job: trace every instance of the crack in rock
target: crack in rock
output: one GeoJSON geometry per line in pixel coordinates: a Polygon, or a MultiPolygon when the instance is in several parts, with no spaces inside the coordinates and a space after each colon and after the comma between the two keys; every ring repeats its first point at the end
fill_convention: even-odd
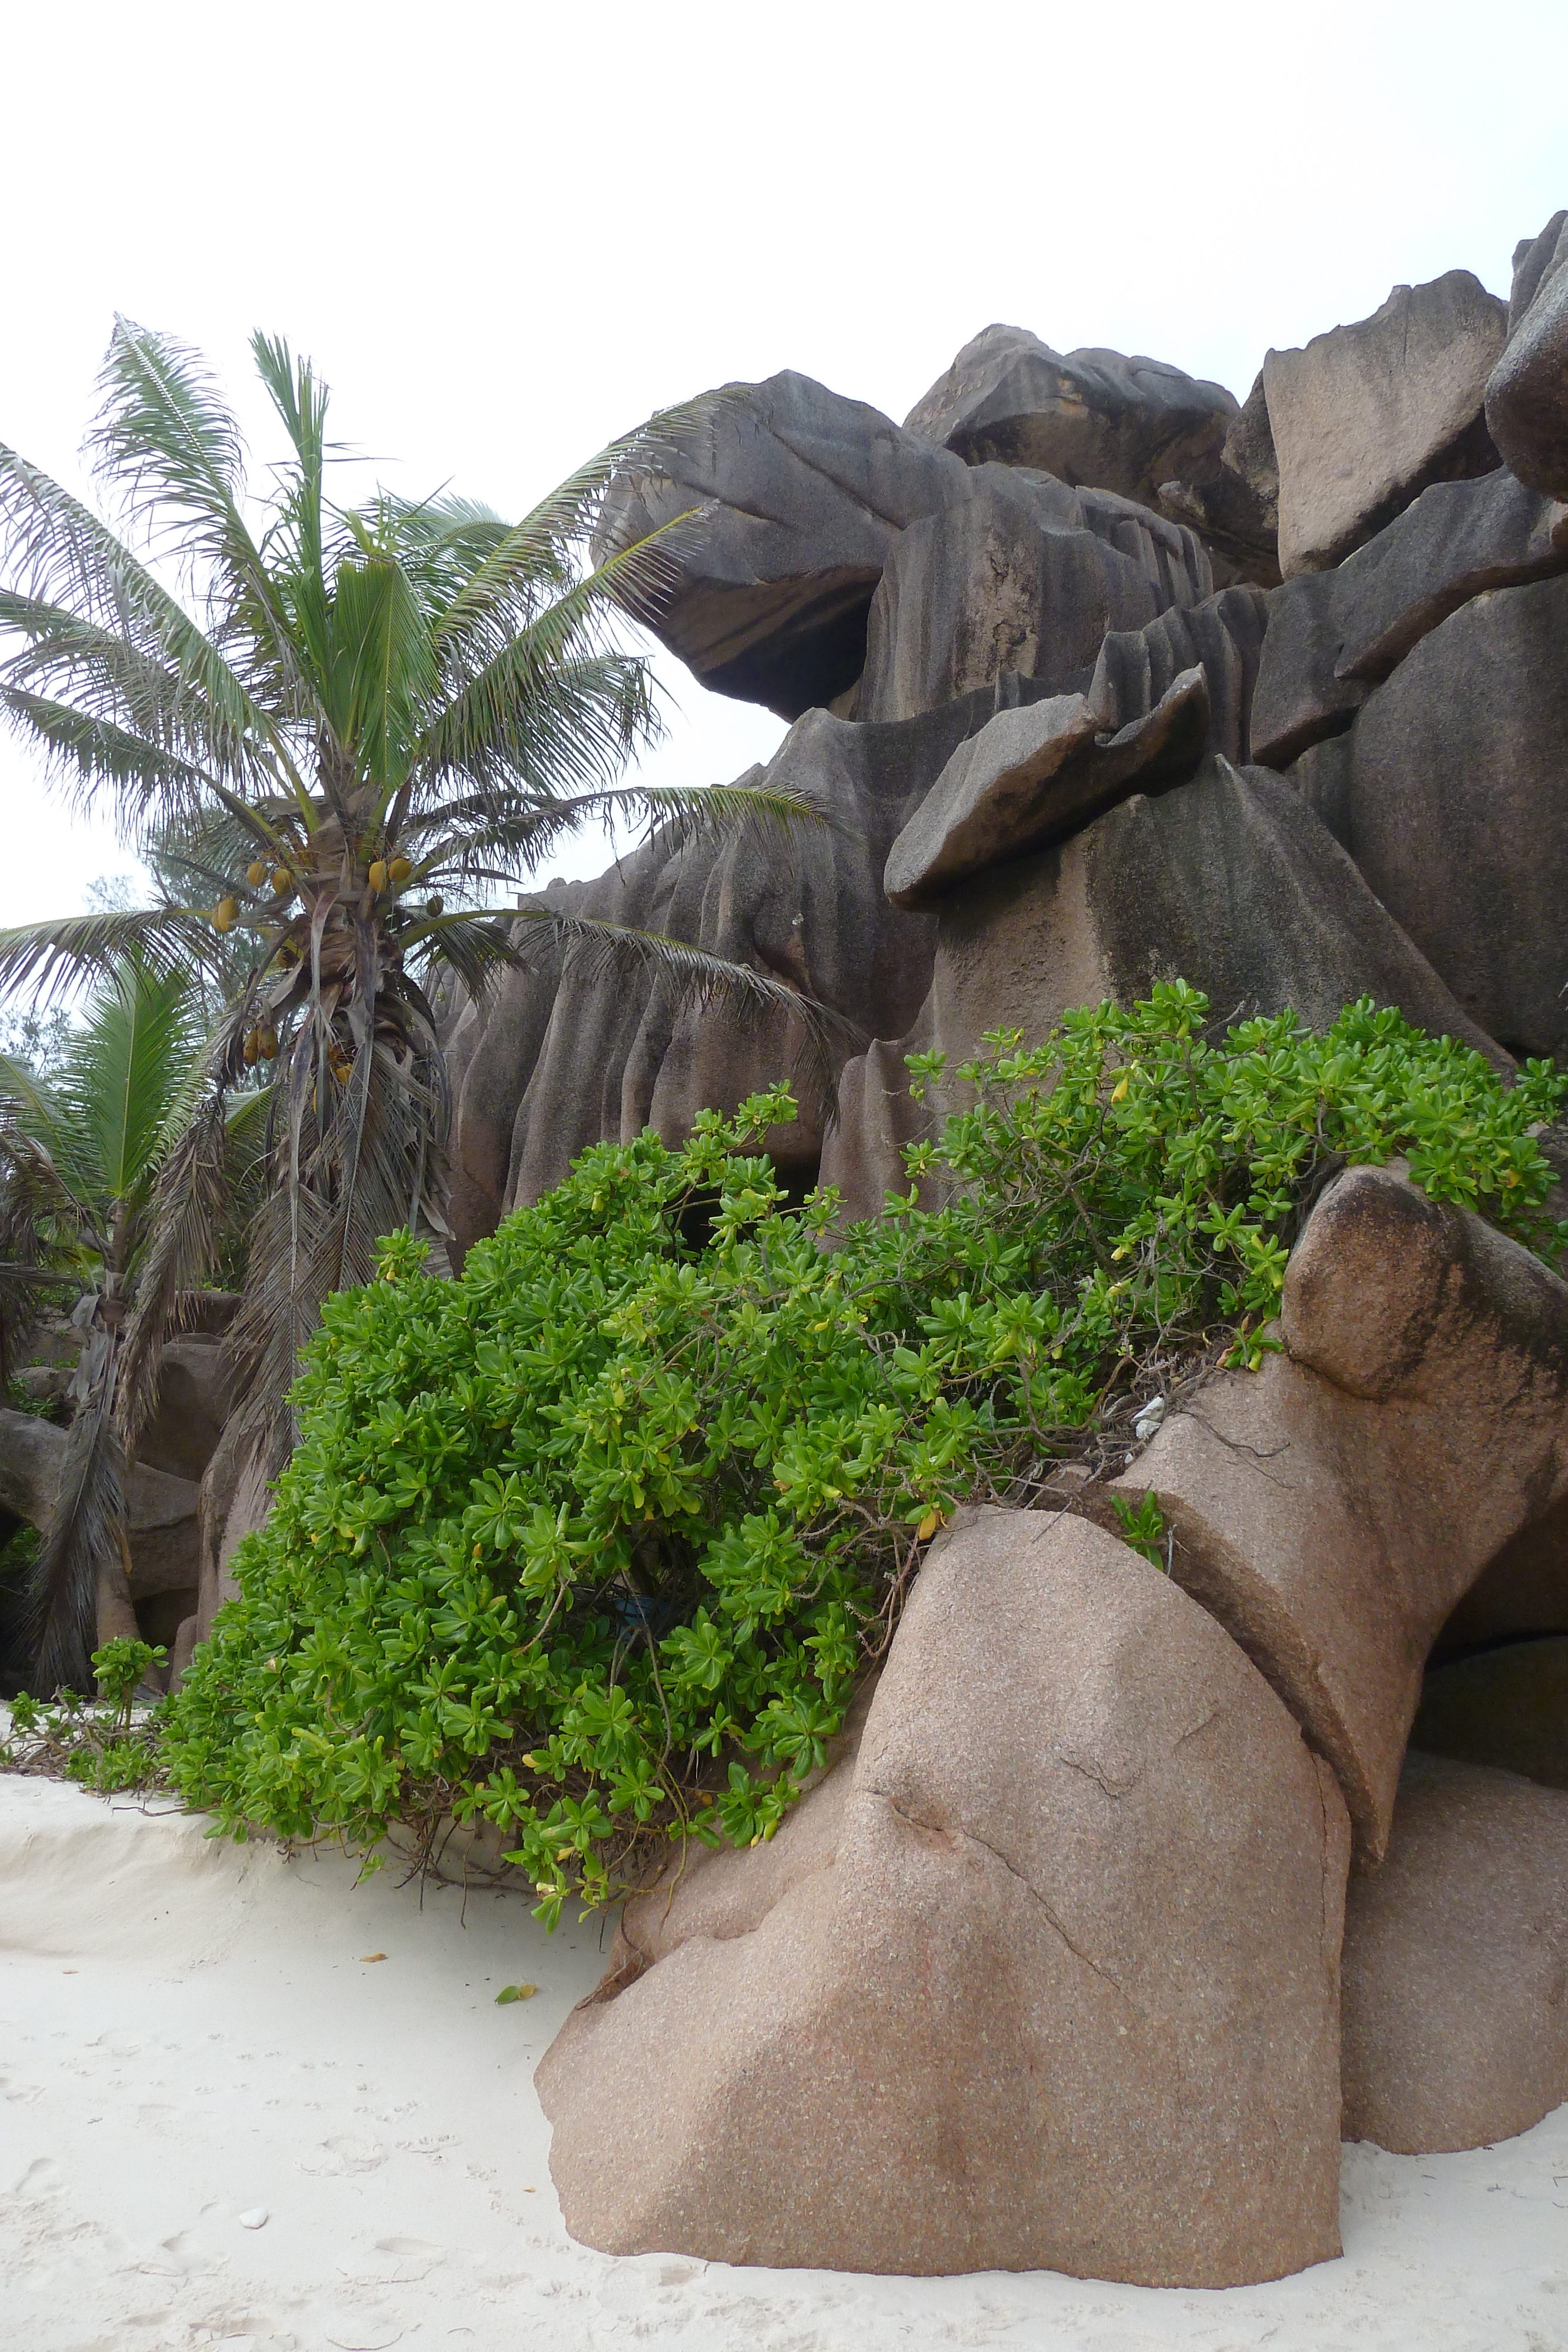
{"type": "Polygon", "coordinates": [[[997,1848],[970,1832],[920,1820],[883,1790],[867,1789],[858,1792],[879,1797],[897,1818],[917,1832],[950,1839],[956,1845],[973,1846],[992,1858],[1011,1878],[1020,1885],[1042,1912],[1053,1930],[1075,1958],[1111,1988],[1120,2000],[1146,2023],[1148,2014],[1113,1975],[1077,1943],[1040,1889],[997,1848]]]}

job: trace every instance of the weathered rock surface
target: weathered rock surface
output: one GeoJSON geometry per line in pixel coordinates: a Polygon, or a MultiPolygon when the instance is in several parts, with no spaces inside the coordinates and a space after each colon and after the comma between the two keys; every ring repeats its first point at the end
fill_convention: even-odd
{"type": "Polygon", "coordinates": [[[221,1338],[201,1334],[183,1334],[167,1342],[162,1351],[157,1411],[137,1446],[141,1464],[189,1481],[199,1481],[214,1452],[231,1408],[233,1382],[221,1338]]]}
{"type": "Polygon", "coordinates": [[[1507,1644],[1427,1670],[1410,1744],[1422,1750],[1518,1774],[1546,1786],[1568,1790],[1568,1638],[1557,1637],[1507,1644]]]}
{"type": "MultiPolygon", "coordinates": [[[[832,823],[798,831],[789,842],[761,835],[675,850],[658,839],[591,884],[553,885],[545,900],[577,915],[669,933],[720,956],[762,968],[808,993],[860,1030],[909,1025],[929,985],[934,923],[893,908],[883,895],[882,874],[894,838],[958,744],[995,713],[998,694],[988,689],[900,725],[854,724],[817,710],[798,722],[764,774],[770,784],[810,793],[832,823]]],[[[464,1247],[560,1179],[578,1152],[603,1137],[632,1137],[650,1123],[672,1143],[683,1139],[700,1108],[729,1108],[765,1083],[794,1074],[802,1040],[794,1024],[768,1016],[745,1022],[679,1010],[644,973],[568,961],[547,945],[533,973],[503,979],[469,1059],[458,1107],[451,1221],[464,1247]]],[[[770,1139],[777,1156],[791,1174],[813,1173],[821,1147],[822,1112],[803,1099],[801,1121],[770,1139]]]]}
{"type": "Polygon", "coordinates": [[[1529,583],[1568,570],[1568,541],[1553,537],[1558,508],[1500,468],[1479,479],[1436,484],[1422,493],[1399,517],[1332,572],[1296,576],[1270,597],[1253,707],[1252,756],[1283,766],[1310,745],[1346,728],[1371,689],[1449,615],[1488,590],[1529,583]]]}
{"type": "Polygon", "coordinates": [[[1057,687],[1073,667],[1092,667],[1106,628],[1136,627],[1172,604],[1201,601],[1215,586],[1205,551],[1192,530],[1115,491],[999,465],[970,466],[864,405],[789,372],[758,385],[735,385],[709,396],[709,414],[675,434],[665,471],[630,471],[612,485],[594,546],[601,560],[683,517],[666,543],[673,581],[654,621],[656,634],[711,688],[761,702],[788,719],[840,701],[866,667],[873,592],[894,566],[872,623],[871,673],[856,710],[875,720],[911,717],[1015,669],[1057,687]]]}
{"type": "MultiPolygon", "coordinates": [[[[131,1467],[126,1482],[131,1597],[138,1601],[163,1592],[195,1587],[197,1486],[190,1481],[140,1464],[131,1467]]],[[[49,1525],[68,1444],[68,1432],[49,1422],[8,1409],[0,1411],[0,1507],[42,1531],[49,1525]]]]}
{"type": "Polygon", "coordinates": [[[761,703],[789,719],[830,702],[856,681],[863,664],[866,611],[892,545],[902,529],[963,492],[963,462],[879,414],[792,371],[758,383],[731,386],[714,395],[706,419],[677,434],[666,471],[626,474],[612,486],[593,547],[598,561],[696,509],[702,513],[670,549],[676,582],[658,617],[657,635],[709,688],[761,703]]]}
{"type": "Polygon", "coordinates": [[[1509,1538],[1568,1493],[1568,1286],[1531,1253],[1470,1214],[1432,1202],[1394,1171],[1358,1166],[1331,1184],[1310,1218],[1287,1267],[1280,1328],[1285,1349],[1256,1373],[1219,1374],[1187,1410],[1174,1413],[1113,1492],[1155,1495],[1176,1538],[1173,1573],[1233,1634],[1285,1698],[1312,1744],[1336,1769],[1364,1860],[1376,1862],[1386,1847],[1400,1764],[1433,1640],[1463,1594],[1509,1538]]]}
{"type": "Polygon", "coordinates": [[[1155,499],[1162,511],[1195,529],[1218,562],[1239,578],[1270,589],[1279,584],[1278,540],[1279,470],[1261,371],[1246,401],[1228,427],[1215,467],[1191,479],[1173,479],[1159,486],[1155,499]]]}
{"type": "Polygon", "coordinates": [[[1270,596],[1251,714],[1253,755],[1263,763],[1283,769],[1312,746],[1346,730],[1371,690],[1365,680],[1340,677],[1336,667],[1343,642],[1335,610],[1336,571],[1295,577],[1270,596]]]}
{"type": "Polygon", "coordinates": [[[978,735],[961,743],[893,845],[883,875],[885,895],[894,906],[914,908],[938,903],[958,881],[1006,857],[1031,851],[1079,829],[1137,784],[1146,793],[1189,776],[1207,740],[1209,711],[1205,672],[1197,667],[1176,678],[1153,710],[1114,732],[1104,731],[1108,712],[1082,695],[1063,696],[994,717],[978,735]]]}
{"type": "Polygon", "coordinates": [[[972,340],[909,414],[904,426],[977,466],[991,462],[1036,469],[1067,483],[1105,488],[1153,507],[1160,483],[1173,477],[1206,476],[1218,466],[1226,435],[1239,412],[1233,395],[1217,383],[1196,381],[1170,364],[1100,349],[1082,349],[1062,356],[1025,329],[993,323],[972,340]]]}
{"type": "Polygon", "coordinates": [[[831,1774],[770,1849],[695,1866],[674,1889],[632,1906],[601,1994],[575,2011],[539,2068],[539,2090],[556,2126],[551,2167],[572,2233],[609,2251],[674,2250],[718,2260],[920,2273],[1039,2266],[1148,2284],[1216,2285],[1277,2275],[1338,2252],[1338,1953],[1348,1840],[1339,1792],[1262,1678],[1206,1614],[1124,1547],[1081,1521],[985,1510],[965,1514],[926,1560],[872,1706],[857,1760],[831,1774]]]}
{"type": "Polygon", "coordinates": [[[924,1108],[910,1101],[905,1053],[944,1050],[953,1072],[997,1026],[1016,1027],[1038,1041],[1070,1006],[1145,996],[1154,980],[1183,976],[1208,995],[1216,1022],[1293,1008],[1312,1025],[1326,1028],[1355,997],[1368,992],[1434,1034],[1449,1033],[1497,1055],[1304,801],[1269,769],[1239,769],[1211,756],[1190,781],[1153,798],[1139,791],[1061,845],[1030,856],[1008,857],[971,878],[940,908],[930,989],[913,1030],[892,1042],[883,1037],[846,1066],[841,1076],[839,1121],[824,1142],[821,1177],[843,1191],[846,1217],[877,1213],[889,1189],[906,1190],[900,1150],[970,1098],[953,1077],[931,1088],[924,1108]]]}
{"type": "Polygon", "coordinates": [[[1111,633],[1103,643],[1086,695],[1109,711],[1108,723],[1121,729],[1152,710],[1183,672],[1197,667],[1205,674],[1209,716],[1206,747],[1241,765],[1251,760],[1251,709],[1270,600],[1253,584],[1236,584],[1198,604],[1171,609],[1135,633],[1111,633]]]}
{"type": "Polygon", "coordinates": [[[1108,630],[1137,630],[1169,608],[1198,604],[1212,594],[1213,578],[1205,551],[1188,530],[1108,492],[1074,489],[1049,476],[989,464],[962,476],[963,488],[938,510],[908,527],[894,544],[869,610],[863,671],[852,715],[875,721],[907,719],[1012,672],[1056,693],[1092,668],[1108,630]]]}
{"type": "Polygon", "coordinates": [[[1279,472],[1279,559],[1282,576],[1327,568],[1368,539],[1432,481],[1485,474],[1499,463],[1481,415],[1486,384],[1506,341],[1507,309],[1468,271],[1457,270],[1419,287],[1398,286],[1372,317],[1316,337],[1302,349],[1269,352],[1262,376],[1279,472]]]}
{"type": "Polygon", "coordinates": [[[1518,254],[1509,311],[1507,345],[1486,386],[1486,418],[1491,436],[1509,467],[1523,482],[1559,499],[1568,499],[1568,212],[1558,212],[1537,238],[1518,254]]]}
{"type": "Polygon", "coordinates": [[[1562,1054],[1568,1046],[1568,938],[1562,919],[1568,883],[1568,577],[1477,596],[1428,634],[1370,698],[1355,721],[1347,845],[1371,887],[1441,975],[1472,1021],[1516,1055],[1562,1054]]]}
{"type": "Polygon", "coordinates": [[[1402,1778],[1387,1857],[1375,1875],[1352,1880],[1347,1905],[1343,1959],[1343,2126],[1346,2138],[1369,2139],[1396,2153],[1428,2153],[1488,2145],[1530,2128],[1568,2095],[1568,1796],[1501,1772],[1412,1753],[1402,1778]]]}
{"type": "Polygon", "coordinates": [[[1350,805],[1354,749],[1352,735],[1345,733],[1316,741],[1284,770],[1286,780],[1342,846],[1348,848],[1351,834],[1350,805]]]}

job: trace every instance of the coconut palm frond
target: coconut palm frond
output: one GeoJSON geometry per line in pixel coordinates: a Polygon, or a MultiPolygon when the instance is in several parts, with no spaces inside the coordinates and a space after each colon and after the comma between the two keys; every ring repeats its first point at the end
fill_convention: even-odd
{"type": "Polygon", "coordinates": [[[199,757],[193,763],[183,758],[184,719],[192,699],[174,665],[131,641],[120,628],[109,628],[43,599],[0,590],[0,632],[26,639],[25,646],[3,666],[7,686],[68,700],[73,709],[117,726],[201,772],[199,757]]]}
{"type": "Polygon", "coordinates": [[[434,974],[445,967],[472,998],[482,998],[503,969],[528,970],[528,960],[514,942],[511,927],[515,918],[509,913],[459,910],[423,919],[403,935],[402,944],[406,963],[422,986],[428,988],[434,974]]]}
{"type": "MultiPolygon", "coordinates": [[[[587,543],[593,536],[613,481],[631,473],[665,469],[683,445],[713,430],[734,399],[727,389],[657,413],[639,427],[612,442],[580,467],[506,534],[444,613],[437,634],[444,667],[460,670],[489,658],[498,637],[531,617],[541,581],[559,580],[563,550],[587,543]]],[[[640,541],[611,550],[612,563],[598,566],[591,602],[614,604],[641,620],[655,618],[675,578],[680,533],[700,520],[707,508],[695,496],[690,509],[640,541]]]]}
{"type": "Polygon", "coordinates": [[[631,785],[558,799],[515,802],[496,814],[489,796],[474,796],[411,822],[406,835],[416,847],[416,872],[423,885],[462,890],[525,880],[560,845],[594,822],[622,833],[640,828],[647,838],[658,835],[673,855],[703,844],[777,849],[818,829],[838,830],[833,812],[805,793],[745,782],[699,787],[631,785]]]}
{"type": "Polygon", "coordinates": [[[417,746],[423,715],[434,698],[438,678],[426,614],[401,563],[390,553],[369,543],[337,569],[328,638],[329,661],[324,698],[325,714],[340,744],[356,744],[361,774],[382,793],[402,781],[417,746]]]}
{"type": "Polygon", "coordinates": [[[326,1125],[318,1130],[313,1114],[318,1093],[308,1056],[301,1056],[285,1117],[288,1130],[277,1147],[298,1165],[298,1181],[270,1191],[253,1226],[243,1305],[229,1336],[243,1423],[257,1444],[276,1446],[287,1425],[287,1394],[297,1372],[298,1350],[319,1320],[322,1304],[336,1289],[371,1278],[378,1240],[392,1230],[429,1228],[444,1234],[444,1141],[451,1113],[444,1063],[432,1035],[424,1051],[398,1056],[379,1042],[361,1051],[344,1082],[328,1081],[331,1107],[326,1125]]]}
{"type": "Polygon", "coordinates": [[[763,1016],[779,1016],[800,1032],[794,1076],[805,1087],[810,1105],[831,1125],[837,1117],[837,1075],[844,1060],[866,1048],[868,1035],[848,1018],[811,1000],[768,973],[715,956],[669,936],[598,921],[538,904],[520,908],[511,919],[517,928],[570,950],[566,970],[591,983],[624,978],[628,971],[638,971],[663,986],[678,1012],[716,1012],[727,1020],[754,1023],[763,1016]]]}
{"type": "Polygon", "coordinates": [[[102,520],[18,452],[0,443],[0,568],[12,593],[70,611],[83,621],[121,636],[145,659],[169,667],[179,678],[186,697],[183,720],[186,743],[202,742],[202,764],[215,774],[242,781],[255,772],[256,744],[267,740],[269,729],[236,672],[199,625],[102,520]]]}
{"type": "Polygon", "coordinates": [[[639,656],[579,645],[569,657],[549,662],[532,640],[504,648],[486,667],[469,679],[428,724],[413,753],[410,804],[423,811],[438,806],[459,779],[499,806],[510,794],[564,795],[588,782],[608,789],[634,752],[661,740],[663,728],[651,677],[639,656]]]}
{"type": "Polygon", "coordinates": [[[0,1144],[8,1164],[10,1189],[31,1215],[79,1237],[90,1250],[101,1248],[107,1222],[95,1160],[91,1124],[69,1092],[50,1080],[41,1079],[8,1057],[0,1057],[0,1144]]]}
{"type": "Polygon", "coordinates": [[[99,376],[100,407],[86,445],[100,471],[122,491],[135,520],[161,530],[195,526],[208,560],[220,562],[232,557],[245,482],[245,445],[238,423],[200,353],[171,335],[152,331],[118,314],[99,376]]]}
{"type": "Polygon", "coordinates": [[[74,1121],[89,1138],[93,1161],[107,1196],[118,1204],[134,1203],[151,1182],[163,1149],[167,1122],[197,1046],[196,993],[188,972],[177,967],[156,970],[138,959],[123,958],[97,992],[68,1050],[54,1091],[70,1108],[74,1121]]]}
{"type": "Polygon", "coordinates": [[[215,778],[161,744],[75,705],[39,696],[0,680],[0,714],[14,734],[42,748],[50,771],[64,783],[68,800],[81,812],[99,805],[107,789],[121,832],[137,845],[154,836],[160,828],[200,809],[204,796],[224,791],[215,778]]]}
{"type": "Polygon", "coordinates": [[[147,909],[103,910],[0,930],[0,991],[19,993],[29,990],[43,1003],[87,979],[111,974],[130,958],[157,975],[184,973],[208,960],[212,932],[205,918],[186,908],[159,907],[147,909]]]}
{"type": "Polygon", "coordinates": [[[0,1144],[0,1387],[9,1382],[21,1360],[22,1350],[37,1324],[42,1306],[59,1276],[45,1264],[39,1202],[26,1175],[7,1163],[4,1147],[0,1144]]]}

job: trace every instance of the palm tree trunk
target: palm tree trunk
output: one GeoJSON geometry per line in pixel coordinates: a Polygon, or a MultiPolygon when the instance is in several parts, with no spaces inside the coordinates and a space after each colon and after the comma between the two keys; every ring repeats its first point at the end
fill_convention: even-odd
{"type": "Polygon", "coordinates": [[[94,1648],[101,1648],[113,1640],[139,1640],[141,1635],[130,1589],[130,1553],[124,1525],[121,1519],[117,1552],[101,1558],[98,1568],[95,1600],[96,1634],[94,1648]]]}

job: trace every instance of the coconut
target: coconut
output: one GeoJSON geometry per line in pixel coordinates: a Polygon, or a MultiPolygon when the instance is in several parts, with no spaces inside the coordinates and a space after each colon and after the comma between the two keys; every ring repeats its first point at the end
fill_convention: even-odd
{"type": "Polygon", "coordinates": [[[246,878],[248,886],[254,888],[259,887],[267,877],[267,868],[264,861],[258,859],[252,861],[246,870],[246,878]]]}
{"type": "Polygon", "coordinates": [[[389,869],[385,861],[378,859],[370,865],[368,877],[370,887],[378,896],[384,892],[388,885],[389,869]]]}
{"type": "Polygon", "coordinates": [[[404,856],[399,856],[393,857],[387,868],[387,875],[392,885],[399,887],[408,880],[413,871],[411,862],[404,856]]]}

